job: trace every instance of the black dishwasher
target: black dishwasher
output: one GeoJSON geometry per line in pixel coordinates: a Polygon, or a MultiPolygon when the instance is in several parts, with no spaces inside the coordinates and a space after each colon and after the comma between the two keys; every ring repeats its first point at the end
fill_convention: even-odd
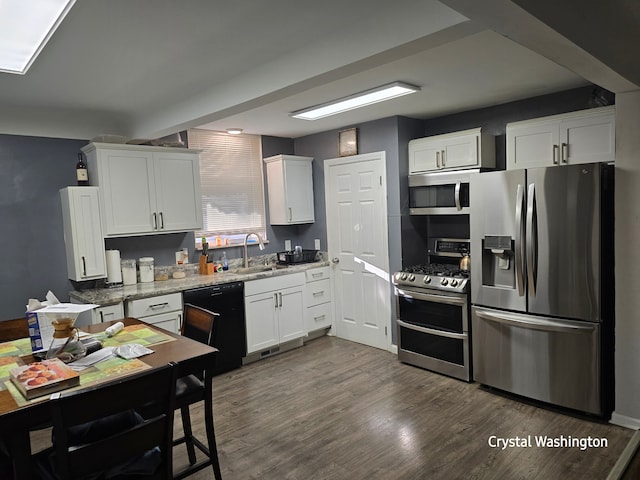
{"type": "Polygon", "coordinates": [[[244,300],[244,282],[231,282],[229,283],[221,284],[184,291],[183,296],[184,303],[189,303],[207,309],[220,315],[214,323],[213,338],[212,345],[218,349],[214,374],[220,374],[238,368],[242,365],[242,359],[246,354],[246,334],[244,300]]]}

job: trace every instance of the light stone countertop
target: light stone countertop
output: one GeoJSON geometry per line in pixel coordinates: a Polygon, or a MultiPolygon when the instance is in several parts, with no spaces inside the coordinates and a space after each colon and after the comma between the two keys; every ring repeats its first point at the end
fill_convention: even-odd
{"type": "Polygon", "coordinates": [[[320,261],[282,267],[268,267],[256,266],[247,272],[241,272],[243,269],[233,269],[208,275],[194,275],[179,279],[171,279],[164,281],[157,281],[113,288],[102,288],[68,292],[71,299],[81,303],[91,303],[103,306],[111,305],[128,300],[132,300],[185,291],[190,289],[238,281],[247,281],[302,272],[310,269],[331,265],[328,261],[320,261]]]}

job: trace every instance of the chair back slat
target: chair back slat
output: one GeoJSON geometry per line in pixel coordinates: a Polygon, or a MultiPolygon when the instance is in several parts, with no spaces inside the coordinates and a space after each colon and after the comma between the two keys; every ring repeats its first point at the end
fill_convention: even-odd
{"type": "Polygon", "coordinates": [[[141,456],[155,447],[159,447],[160,464],[153,478],[172,478],[172,452],[173,416],[175,401],[176,367],[171,364],[164,367],[129,376],[86,390],[52,395],[53,431],[57,473],[60,478],[79,478],[88,474],[103,472],[122,465],[141,456]],[[125,418],[137,418],[137,422],[118,427],[115,431],[99,438],[78,434],[106,417],[123,413],[125,418]],[[156,414],[154,418],[144,419],[131,411],[148,411],[151,407],[156,414]]]}

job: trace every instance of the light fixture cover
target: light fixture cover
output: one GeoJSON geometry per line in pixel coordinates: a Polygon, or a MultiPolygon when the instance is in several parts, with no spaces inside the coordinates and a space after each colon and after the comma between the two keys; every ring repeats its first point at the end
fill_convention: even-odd
{"type": "Polygon", "coordinates": [[[227,133],[236,135],[237,134],[241,134],[243,131],[243,129],[239,128],[227,128],[226,131],[227,133]]]}
{"type": "Polygon", "coordinates": [[[25,74],[63,20],[76,1],[74,0],[1,0],[0,5],[0,72],[19,74],[25,74]]]}
{"type": "Polygon", "coordinates": [[[293,112],[289,115],[295,118],[310,120],[314,120],[322,118],[394,98],[420,91],[420,87],[415,86],[397,81],[392,83],[368,90],[320,105],[293,112]]]}

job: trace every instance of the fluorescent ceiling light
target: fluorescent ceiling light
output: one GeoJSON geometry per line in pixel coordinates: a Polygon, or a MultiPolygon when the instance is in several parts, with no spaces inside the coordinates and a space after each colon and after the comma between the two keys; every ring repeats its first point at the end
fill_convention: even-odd
{"type": "Polygon", "coordinates": [[[383,101],[420,91],[420,87],[418,87],[401,82],[393,82],[393,83],[362,92],[330,102],[320,105],[293,112],[290,115],[295,118],[309,120],[313,120],[344,112],[383,101]]]}
{"type": "Polygon", "coordinates": [[[76,0],[0,0],[0,72],[19,74],[25,74],[29,68],[74,4],[76,0]]]}
{"type": "Polygon", "coordinates": [[[243,129],[239,128],[227,128],[226,131],[228,134],[237,135],[242,133],[243,131],[243,129]]]}

